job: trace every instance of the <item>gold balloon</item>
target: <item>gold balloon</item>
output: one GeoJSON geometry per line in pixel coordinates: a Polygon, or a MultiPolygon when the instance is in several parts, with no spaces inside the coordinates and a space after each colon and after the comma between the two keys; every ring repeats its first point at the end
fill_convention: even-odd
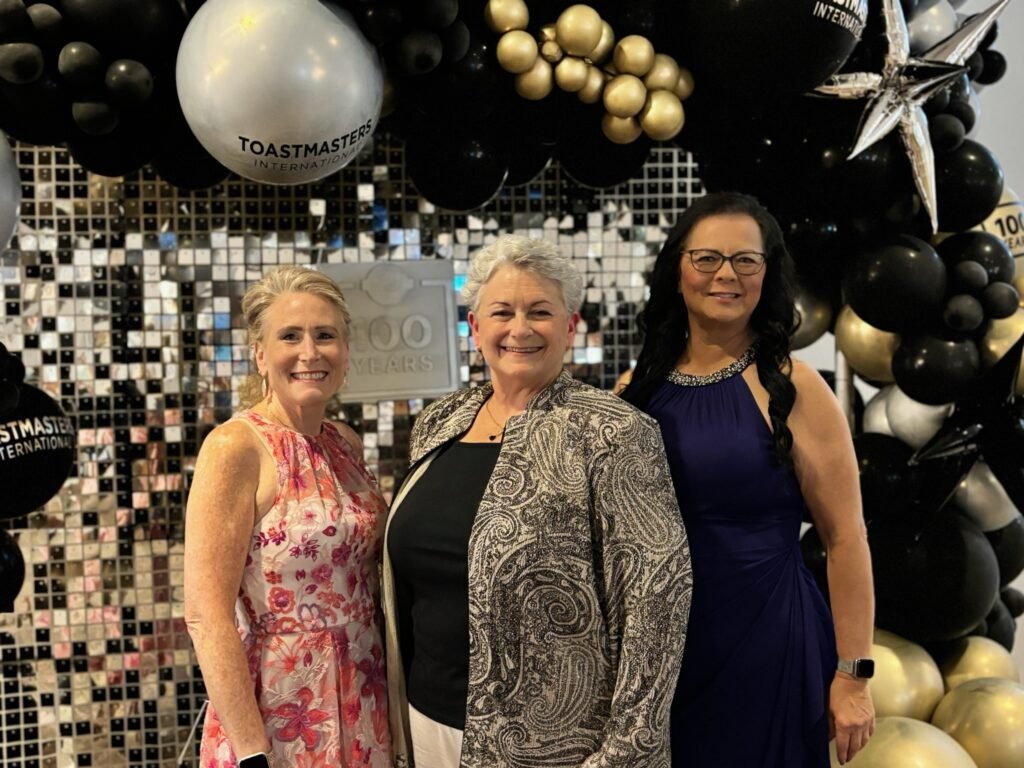
{"type": "Polygon", "coordinates": [[[646,134],[651,138],[658,141],[666,141],[676,136],[683,127],[685,116],[681,102],[673,93],[665,90],[656,90],[648,93],[648,97],[640,116],[640,124],[646,134]]]}
{"type": "Polygon", "coordinates": [[[578,4],[569,7],[561,13],[556,23],[557,39],[562,48],[570,55],[585,57],[589,57],[600,41],[602,32],[602,21],[600,15],[590,6],[578,4]]]}
{"type": "Polygon", "coordinates": [[[642,82],[638,77],[628,74],[620,74],[611,79],[605,86],[603,97],[603,101],[606,111],[617,117],[632,117],[638,114],[645,105],[647,92],[642,82]]]}
{"type": "Polygon", "coordinates": [[[940,657],[940,669],[945,682],[945,690],[949,691],[968,681],[981,678],[1003,678],[1020,683],[1020,675],[1011,655],[1002,645],[986,637],[971,636],[958,641],[940,657]]]}
{"type": "Polygon", "coordinates": [[[1000,678],[981,678],[964,683],[947,693],[933,715],[932,722],[955,739],[970,755],[978,768],[1019,768],[1024,765],[1024,684],[1000,678]]]}
{"type": "Polygon", "coordinates": [[[485,21],[494,32],[501,34],[513,30],[521,30],[527,27],[529,20],[529,12],[525,0],[488,0],[484,13],[485,21]]]}
{"type": "Polygon", "coordinates": [[[602,21],[602,32],[598,43],[589,56],[592,62],[597,63],[601,63],[608,57],[615,45],[615,38],[613,29],[607,21],[602,21]]]}
{"type": "Polygon", "coordinates": [[[562,90],[573,93],[582,89],[587,83],[589,66],[583,59],[573,56],[567,56],[555,66],[555,81],[562,90]]]}
{"type": "Polygon", "coordinates": [[[644,78],[644,83],[648,90],[664,89],[665,90],[674,91],[680,77],[680,68],[674,58],[666,54],[657,53],[654,57],[654,62],[644,78]]]}
{"type": "Polygon", "coordinates": [[[840,312],[835,325],[836,346],[845,356],[853,370],[869,380],[877,382],[893,382],[892,358],[901,338],[896,334],[880,330],[868,324],[857,315],[850,306],[846,304],[840,312]]]}
{"type": "Polygon", "coordinates": [[[822,336],[831,326],[833,315],[831,304],[821,295],[801,285],[796,292],[795,301],[795,310],[800,322],[798,328],[791,338],[791,348],[795,350],[809,346],[822,336]]]}
{"type": "MultiPolygon", "coordinates": [[[[875,732],[866,745],[853,759],[845,764],[849,768],[981,768],[974,763],[966,750],[951,737],[938,728],[925,722],[903,717],[880,717],[876,722],[875,732]]],[[[834,739],[829,745],[831,768],[839,768],[834,739]]]]}
{"type": "Polygon", "coordinates": [[[593,65],[588,65],[586,84],[577,93],[578,98],[583,102],[589,104],[597,103],[601,100],[605,83],[605,75],[599,68],[593,65]]]}
{"type": "Polygon", "coordinates": [[[1008,187],[1004,187],[999,203],[986,220],[977,225],[972,229],[988,232],[1002,239],[1015,257],[1024,257],[1024,204],[1016,193],[1008,187]]]}
{"type": "Polygon", "coordinates": [[[553,22],[542,26],[540,30],[540,41],[544,42],[551,41],[556,41],[557,35],[556,26],[553,22]]]}
{"type": "Polygon", "coordinates": [[[654,47],[647,38],[639,35],[629,35],[619,40],[614,49],[613,61],[618,71],[624,74],[631,74],[642,77],[648,73],[654,63],[655,57],[654,47]]]}
{"type": "Polygon", "coordinates": [[[643,131],[639,123],[634,117],[621,118],[607,113],[603,116],[601,125],[604,135],[611,141],[618,144],[627,144],[636,140],[643,131]]]}
{"type": "MultiPolygon", "coordinates": [[[[1024,333],[1024,307],[1018,307],[1015,314],[1003,319],[993,320],[989,329],[979,343],[979,349],[982,365],[990,367],[1003,357],[1010,348],[1024,333]]],[[[1024,394],[1024,364],[1019,369],[1015,390],[1016,394],[1024,394]]]]}
{"type": "Polygon", "coordinates": [[[496,49],[496,56],[500,65],[505,71],[515,74],[519,74],[530,70],[538,57],[538,49],[536,41],[530,34],[522,30],[511,30],[500,37],[496,49]]]}
{"type": "Polygon", "coordinates": [[[563,51],[556,41],[549,40],[542,43],[540,47],[540,54],[548,63],[557,64],[563,57],[563,51]]]}
{"type": "Polygon", "coordinates": [[[677,97],[684,102],[693,92],[695,83],[692,73],[687,69],[681,67],[679,78],[674,90],[677,97]]]}
{"type": "Polygon", "coordinates": [[[551,65],[542,58],[538,57],[531,69],[515,77],[515,88],[517,93],[524,98],[531,100],[539,100],[545,98],[551,91],[553,87],[553,74],[551,65]]]}
{"type": "Polygon", "coordinates": [[[895,634],[879,629],[875,629],[871,656],[875,659],[875,674],[868,684],[877,717],[899,716],[928,721],[945,693],[942,676],[934,660],[922,647],[895,634]]]}

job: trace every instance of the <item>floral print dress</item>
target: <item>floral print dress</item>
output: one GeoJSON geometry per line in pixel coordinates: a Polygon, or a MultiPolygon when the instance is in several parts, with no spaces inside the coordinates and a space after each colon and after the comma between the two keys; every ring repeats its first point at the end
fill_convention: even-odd
{"type": "MultiPolygon", "coordinates": [[[[254,530],[236,608],[236,620],[266,728],[278,765],[288,768],[387,768],[391,767],[385,666],[380,625],[378,567],[386,505],[363,461],[332,425],[325,423],[319,436],[308,436],[269,421],[251,410],[235,416],[253,427],[277,462],[279,491],[273,505],[254,530]]],[[[237,758],[212,706],[205,721],[201,750],[201,768],[236,768],[237,758]]]]}

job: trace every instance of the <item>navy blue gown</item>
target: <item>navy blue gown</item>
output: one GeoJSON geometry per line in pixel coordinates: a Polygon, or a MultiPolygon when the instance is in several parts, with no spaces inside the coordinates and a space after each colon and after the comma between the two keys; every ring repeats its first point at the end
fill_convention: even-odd
{"type": "Polygon", "coordinates": [[[708,376],[696,377],[673,372],[654,394],[646,409],[660,424],[691,551],[694,583],[693,599],[682,666],[671,715],[673,765],[688,768],[756,767],[761,768],[828,768],[828,691],[837,664],[833,626],[828,608],[802,560],[798,542],[800,525],[806,509],[794,472],[776,462],[771,431],[741,373],[751,360],[749,353],[731,366],[708,376]]]}

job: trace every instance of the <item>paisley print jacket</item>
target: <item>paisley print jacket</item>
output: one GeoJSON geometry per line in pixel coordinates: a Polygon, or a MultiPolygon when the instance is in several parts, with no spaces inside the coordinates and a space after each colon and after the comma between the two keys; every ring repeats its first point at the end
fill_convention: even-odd
{"type": "MultiPolygon", "coordinates": [[[[555,766],[594,768],[670,768],[668,718],[681,660],[692,589],[689,552],[657,422],[613,395],[581,383],[564,373],[549,387],[534,397],[523,413],[508,420],[498,461],[480,503],[469,540],[469,684],[461,768],[551,768],[555,766]]],[[[392,515],[440,447],[466,432],[491,391],[490,384],[454,393],[431,404],[416,420],[411,439],[412,472],[392,505],[392,515]]],[[[412,766],[391,569],[385,545],[383,592],[387,625],[389,688],[396,766],[412,766]]]]}

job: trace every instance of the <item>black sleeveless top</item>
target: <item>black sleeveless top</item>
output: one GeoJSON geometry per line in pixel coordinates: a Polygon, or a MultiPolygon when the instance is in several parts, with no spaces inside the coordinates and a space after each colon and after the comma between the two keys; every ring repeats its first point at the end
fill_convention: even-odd
{"type": "Polygon", "coordinates": [[[399,632],[409,704],[428,717],[453,728],[464,729],[468,678],[468,543],[476,512],[498,458],[501,444],[453,442],[442,450],[410,490],[389,524],[387,543],[395,579],[399,632]]]}

